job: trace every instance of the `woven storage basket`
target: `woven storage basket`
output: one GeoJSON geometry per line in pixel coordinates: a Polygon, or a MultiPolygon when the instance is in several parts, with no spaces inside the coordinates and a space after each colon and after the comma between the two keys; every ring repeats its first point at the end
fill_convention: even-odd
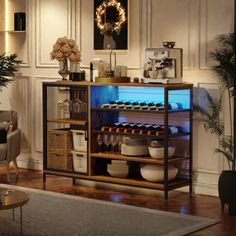
{"type": "Polygon", "coordinates": [[[71,151],[71,152],[73,156],[73,163],[74,171],[77,172],[83,173],[87,173],[87,153],[84,153],[75,151],[71,151]]]}
{"type": "Polygon", "coordinates": [[[58,150],[67,152],[71,150],[72,150],[72,134],[70,130],[64,129],[56,129],[54,130],[48,130],[48,146],[49,150],[58,150]]]}
{"type": "Polygon", "coordinates": [[[86,131],[84,130],[71,130],[73,134],[73,146],[75,151],[83,152],[87,152],[87,148],[86,131]]]}
{"type": "Polygon", "coordinates": [[[72,155],[71,153],[55,152],[49,152],[48,159],[48,168],[53,169],[62,170],[71,171],[73,170],[72,165],[72,155]]]}

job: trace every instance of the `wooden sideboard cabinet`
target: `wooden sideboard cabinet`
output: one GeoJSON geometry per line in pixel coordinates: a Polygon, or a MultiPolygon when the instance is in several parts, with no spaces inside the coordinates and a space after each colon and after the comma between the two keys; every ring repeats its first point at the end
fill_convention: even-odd
{"type": "Polygon", "coordinates": [[[164,192],[164,198],[168,200],[168,191],[189,185],[189,193],[192,192],[192,105],[193,84],[152,84],[118,83],[107,84],[101,83],[59,81],[57,82],[43,82],[43,152],[44,158],[43,171],[44,181],[46,181],[46,175],[55,175],[71,177],[74,184],[76,179],[81,179],[126,185],[160,190],[164,192]],[[142,176],[141,169],[148,165],[162,168],[162,172],[158,170],[154,173],[163,174],[161,181],[149,181],[142,176]],[[153,158],[142,149],[155,145],[162,144],[164,156],[159,159],[153,158]],[[124,175],[110,172],[108,167],[112,165],[124,165],[128,172],[124,175]],[[168,173],[173,169],[177,170],[177,174],[172,179],[168,179],[168,173]],[[170,146],[175,148],[174,155],[170,156],[170,146]],[[144,142],[147,144],[139,144],[144,142]]]}

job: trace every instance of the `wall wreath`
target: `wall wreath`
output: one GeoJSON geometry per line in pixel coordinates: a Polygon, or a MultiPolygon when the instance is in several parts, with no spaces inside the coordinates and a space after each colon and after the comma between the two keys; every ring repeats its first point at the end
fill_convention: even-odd
{"type": "Polygon", "coordinates": [[[121,50],[128,50],[128,0],[94,0],[94,50],[108,50],[112,49],[121,50]]]}

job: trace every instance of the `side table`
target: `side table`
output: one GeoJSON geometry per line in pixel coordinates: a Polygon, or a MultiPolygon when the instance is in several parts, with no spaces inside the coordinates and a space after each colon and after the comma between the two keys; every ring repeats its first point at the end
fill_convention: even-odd
{"type": "Polygon", "coordinates": [[[20,207],[20,234],[21,236],[23,231],[22,226],[22,206],[26,204],[29,200],[29,195],[26,193],[21,191],[8,189],[2,188],[0,188],[0,211],[3,210],[13,209],[13,221],[14,219],[14,209],[20,207]]]}

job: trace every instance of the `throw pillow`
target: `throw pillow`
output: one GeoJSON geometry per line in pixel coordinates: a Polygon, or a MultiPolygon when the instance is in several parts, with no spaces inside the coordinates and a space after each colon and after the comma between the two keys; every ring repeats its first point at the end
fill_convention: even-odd
{"type": "Polygon", "coordinates": [[[7,141],[7,134],[9,132],[5,129],[0,129],[0,145],[2,143],[6,143],[7,141]]]}

